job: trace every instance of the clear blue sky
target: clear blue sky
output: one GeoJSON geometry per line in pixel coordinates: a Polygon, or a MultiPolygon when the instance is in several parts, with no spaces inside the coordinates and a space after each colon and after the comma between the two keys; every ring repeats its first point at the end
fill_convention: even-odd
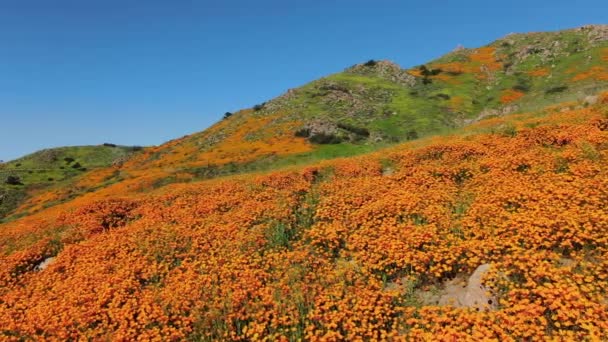
{"type": "Polygon", "coordinates": [[[42,148],[65,145],[98,144],[105,142],[132,145],[154,145],[203,129],[220,119],[224,112],[248,107],[279,95],[289,88],[296,87],[327,74],[337,72],[350,65],[370,59],[390,59],[405,67],[421,64],[454,49],[458,44],[476,48],[511,32],[555,30],[595,23],[608,23],[608,1],[563,0],[521,1],[468,1],[428,0],[424,1],[352,0],[204,0],[200,1],[158,0],[0,0],[0,158],[6,161],[42,148]]]}

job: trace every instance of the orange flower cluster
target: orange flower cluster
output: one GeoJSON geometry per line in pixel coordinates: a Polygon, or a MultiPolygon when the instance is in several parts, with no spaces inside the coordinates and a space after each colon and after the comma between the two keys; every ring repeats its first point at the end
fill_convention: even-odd
{"type": "Polygon", "coordinates": [[[81,194],[105,188],[95,194],[96,198],[128,194],[152,187],[166,179],[186,181],[193,178],[196,168],[215,167],[232,163],[236,164],[254,161],[261,158],[296,154],[310,151],[314,148],[305,138],[295,137],[294,132],[301,126],[300,122],[290,119],[281,113],[261,116],[254,114],[249,110],[237,113],[228,120],[223,120],[201,133],[176,139],[157,147],[146,148],[142,153],[120,165],[90,171],[74,179],[72,186],[64,186],[31,193],[31,197],[20,206],[13,214],[32,213],[81,194]]]}
{"type": "MultiPolygon", "coordinates": [[[[496,51],[495,47],[483,47],[474,50],[472,54],[469,56],[472,63],[479,65],[484,68],[491,72],[493,72],[502,69],[503,65],[497,60],[496,51]]],[[[480,68],[480,71],[483,71],[482,68],[480,68]]]]}
{"type": "Polygon", "coordinates": [[[265,341],[314,340],[325,341],[348,340],[608,340],[608,122],[604,103],[582,109],[565,111],[549,108],[548,114],[495,118],[472,125],[464,135],[435,138],[413,149],[413,142],[363,157],[328,161],[321,164],[264,175],[245,175],[194,183],[173,184],[145,193],[138,193],[154,180],[135,177],[19,220],[0,225],[0,340],[206,340],[265,341]],[[468,275],[481,264],[492,265],[483,280],[498,300],[496,310],[484,311],[425,303],[423,296],[457,274],[468,275]],[[506,123],[514,129],[507,134],[502,133],[506,123]],[[40,262],[55,257],[43,270],[40,262]]]}
{"type": "Polygon", "coordinates": [[[576,75],[572,79],[572,81],[580,81],[588,79],[591,79],[599,81],[608,81],[608,68],[604,66],[593,66],[587,70],[576,75]]]}
{"type": "Polygon", "coordinates": [[[133,171],[154,167],[165,168],[178,168],[208,165],[220,165],[232,162],[248,162],[264,156],[300,153],[310,151],[313,147],[303,138],[294,137],[294,131],[302,124],[294,120],[284,120],[284,113],[277,113],[270,115],[256,115],[250,110],[235,113],[229,120],[223,120],[202,133],[185,137],[149,150],[141,157],[128,162],[122,169],[133,171]]]}
{"type": "MultiPolygon", "coordinates": [[[[466,62],[457,61],[442,63],[433,63],[429,65],[429,69],[440,69],[442,72],[436,75],[428,76],[429,78],[446,82],[452,84],[456,84],[460,83],[458,76],[462,74],[473,74],[477,79],[484,80],[491,78],[494,73],[501,70],[503,65],[499,60],[494,47],[482,47],[471,51],[466,57],[466,62]]],[[[411,69],[407,72],[414,76],[419,77],[423,76],[420,69],[411,69]]]]}
{"type": "Polygon", "coordinates": [[[460,96],[454,96],[450,98],[449,103],[449,108],[453,110],[458,110],[462,108],[464,104],[464,98],[460,96]]]}
{"type": "Polygon", "coordinates": [[[504,104],[510,103],[515,101],[519,99],[525,95],[523,92],[511,89],[508,89],[503,91],[500,98],[500,102],[504,104]]]}
{"type": "Polygon", "coordinates": [[[541,68],[537,69],[527,72],[528,75],[536,77],[543,77],[549,75],[550,72],[549,69],[545,68],[541,68]]]}

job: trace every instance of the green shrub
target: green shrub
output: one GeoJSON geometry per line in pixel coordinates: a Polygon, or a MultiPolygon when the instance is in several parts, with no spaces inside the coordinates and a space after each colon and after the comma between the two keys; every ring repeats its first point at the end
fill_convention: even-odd
{"type": "Polygon", "coordinates": [[[545,91],[545,94],[550,95],[550,94],[554,94],[562,92],[568,89],[568,87],[566,86],[555,86],[557,87],[553,87],[545,91]]]}
{"type": "Polygon", "coordinates": [[[335,134],[323,133],[317,133],[309,137],[309,141],[316,144],[338,144],[342,142],[341,138],[334,135],[335,134]]]}
{"type": "Polygon", "coordinates": [[[344,123],[339,123],[338,122],[337,127],[345,130],[358,135],[366,137],[369,137],[370,133],[368,129],[364,128],[356,127],[352,125],[344,123]]]}
{"type": "Polygon", "coordinates": [[[310,136],[311,132],[312,131],[308,128],[301,128],[295,132],[295,136],[298,137],[308,138],[310,136]]]}
{"type": "Polygon", "coordinates": [[[364,62],[364,66],[368,67],[372,67],[376,65],[377,65],[378,62],[373,59],[371,59],[365,63],[364,62]]]}
{"type": "Polygon", "coordinates": [[[526,93],[530,91],[532,86],[530,80],[526,78],[518,78],[517,80],[517,84],[511,88],[514,90],[526,93]]]}
{"type": "Polygon", "coordinates": [[[422,75],[426,77],[430,76],[434,76],[440,74],[442,71],[443,70],[438,68],[436,69],[429,69],[424,65],[422,65],[419,67],[419,71],[420,69],[422,75]]]}
{"type": "Polygon", "coordinates": [[[419,137],[418,133],[414,130],[411,130],[406,133],[406,139],[409,140],[414,140],[419,138],[419,137]]]}
{"type": "Polygon", "coordinates": [[[423,78],[422,80],[424,85],[433,83],[432,82],[432,80],[428,77],[440,74],[443,71],[440,69],[429,69],[424,65],[420,65],[419,69],[423,78]]]}
{"type": "Polygon", "coordinates": [[[430,97],[432,99],[437,98],[435,99],[449,100],[451,97],[447,94],[440,93],[435,95],[434,95],[430,97]]]}
{"type": "Polygon", "coordinates": [[[6,184],[13,185],[23,185],[19,176],[14,175],[10,175],[6,178],[5,182],[6,184]]]}

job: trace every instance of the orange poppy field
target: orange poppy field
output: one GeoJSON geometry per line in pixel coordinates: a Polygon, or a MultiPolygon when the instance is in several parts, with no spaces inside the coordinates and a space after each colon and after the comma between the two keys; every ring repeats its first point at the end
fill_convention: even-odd
{"type": "MultiPolygon", "coordinates": [[[[410,142],[359,157],[332,160],[265,173],[245,174],[195,182],[187,180],[143,192],[149,172],[38,212],[0,225],[0,340],[17,341],[115,340],[119,341],[246,340],[286,341],[306,339],[316,341],[360,340],[529,341],[608,340],[608,94],[603,94],[596,105],[575,107],[565,103],[536,113],[486,119],[453,134],[410,142]],[[484,309],[428,303],[423,296],[440,289],[449,279],[470,274],[483,263],[491,266],[482,279],[495,301],[484,309]]],[[[113,173],[110,168],[88,174],[101,179],[113,173]]],[[[293,139],[292,144],[304,152],[308,147],[304,142],[293,139]]],[[[506,103],[518,96],[511,92],[500,99],[506,103]]],[[[230,158],[228,152],[205,157],[230,158]]]]}

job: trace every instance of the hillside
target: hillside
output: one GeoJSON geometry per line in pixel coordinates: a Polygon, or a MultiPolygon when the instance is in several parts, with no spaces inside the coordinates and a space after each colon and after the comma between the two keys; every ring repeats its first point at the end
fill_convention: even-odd
{"type": "MultiPolygon", "coordinates": [[[[72,181],[84,175],[88,171],[107,167],[124,160],[141,148],[133,147],[117,146],[113,144],[105,144],[98,146],[80,146],[45,149],[12,161],[0,164],[0,220],[16,208],[29,197],[34,196],[38,193],[44,192],[54,188],[68,188],[72,185],[72,181]]],[[[68,199],[77,196],[79,192],[71,190],[68,199]]]]}
{"type": "MultiPolygon", "coordinates": [[[[80,148],[38,153],[4,165],[4,169],[19,173],[20,183],[45,185],[15,205],[0,229],[0,340],[188,340],[192,341],[405,340],[608,340],[608,41],[608,26],[591,26],[565,31],[510,35],[479,49],[460,49],[422,66],[404,69],[389,61],[369,61],[289,91],[283,96],[229,115],[207,130],[133,153],[132,148],[97,146],[88,152],[80,148]],[[45,184],[43,177],[58,179],[58,184],[45,184]],[[46,169],[44,176],[26,169],[46,169]]],[[[18,190],[21,184],[4,185],[18,190]]]]}
{"type": "Polygon", "coordinates": [[[0,226],[2,253],[0,268],[0,333],[7,340],[33,339],[58,340],[80,337],[96,339],[285,340],[421,339],[446,340],[489,337],[509,341],[541,338],[606,340],[608,316],[608,234],[608,94],[604,94],[599,104],[575,110],[567,103],[530,114],[484,120],[455,134],[402,145],[377,153],[266,174],[239,176],[186,184],[174,184],[136,195],[126,189],[107,199],[93,193],[0,226]],[[451,279],[465,279],[481,265],[491,265],[483,280],[491,294],[479,308],[444,302],[451,279]]]}
{"type": "MultiPolygon", "coordinates": [[[[180,138],[159,146],[146,149],[135,158],[109,169],[84,175],[76,187],[81,194],[98,187],[101,179],[110,184],[118,182],[135,189],[160,186],[174,182],[187,182],[238,173],[270,170],[287,165],[306,164],[320,160],[362,154],[401,142],[448,132],[485,118],[498,117],[517,112],[534,111],[554,103],[569,101],[585,106],[597,101],[596,93],[608,88],[608,25],[597,25],[562,31],[510,35],[481,48],[456,50],[434,61],[409,69],[403,69],[389,61],[369,61],[288,91],[284,95],[249,109],[227,114],[225,118],[205,131],[180,138]]],[[[25,215],[74,197],[66,188],[55,187],[21,202],[11,216],[25,215]]]]}
{"type": "Polygon", "coordinates": [[[369,61],[289,91],[280,97],[233,115],[204,132],[180,139],[138,162],[140,167],[155,165],[185,166],[184,164],[205,165],[209,163],[248,162],[271,155],[307,152],[311,154],[324,153],[329,144],[353,145],[347,149],[356,149],[379,143],[394,143],[437,133],[472,122],[484,117],[504,115],[518,111],[539,109],[551,103],[569,101],[585,102],[588,96],[592,96],[608,86],[608,76],[605,64],[608,59],[608,26],[594,26],[578,29],[555,32],[511,35],[482,48],[458,50],[430,63],[406,70],[389,61],[369,61]],[[304,143],[296,137],[308,138],[304,143]]]}

